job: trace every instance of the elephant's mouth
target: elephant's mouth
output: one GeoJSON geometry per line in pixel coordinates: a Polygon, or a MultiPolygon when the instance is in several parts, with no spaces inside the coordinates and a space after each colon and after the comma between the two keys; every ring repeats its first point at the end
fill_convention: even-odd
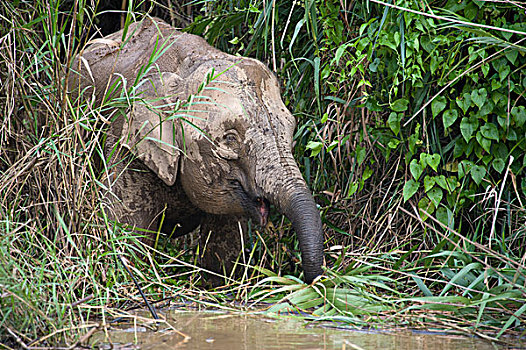
{"type": "Polygon", "coordinates": [[[266,227],[268,220],[270,206],[268,200],[262,197],[257,197],[256,200],[256,205],[259,216],[259,219],[261,227],[266,227]]]}
{"type": "Polygon", "coordinates": [[[255,195],[252,191],[247,190],[239,180],[229,180],[234,192],[240,200],[244,211],[254,220],[258,222],[261,227],[265,227],[267,225],[270,208],[270,202],[264,197],[255,195]]]}

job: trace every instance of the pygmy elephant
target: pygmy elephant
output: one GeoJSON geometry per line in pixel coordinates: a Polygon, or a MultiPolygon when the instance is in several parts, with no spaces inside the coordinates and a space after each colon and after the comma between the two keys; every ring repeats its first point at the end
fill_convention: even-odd
{"type": "MultiPolygon", "coordinates": [[[[206,254],[203,263],[207,269],[218,270],[218,255],[224,260],[231,260],[239,253],[231,248],[239,248],[239,221],[243,227],[249,218],[262,225],[266,224],[271,203],[291,221],[299,240],[305,281],[309,283],[322,272],[323,254],[323,233],[319,211],[293,158],[291,150],[295,119],[282,103],[278,81],[266,66],[255,59],[238,57],[217,50],[200,37],[180,32],[159,19],[147,19],[130,25],[126,32],[120,31],[102,39],[97,39],[80,53],[73,63],[68,85],[71,94],[80,94],[104,105],[104,117],[110,122],[103,152],[107,162],[106,180],[109,190],[109,214],[112,219],[135,227],[171,233],[178,237],[201,227],[201,236],[206,238],[207,249],[213,254],[206,254]]],[[[224,261],[228,267],[232,261],[224,261]]]]}

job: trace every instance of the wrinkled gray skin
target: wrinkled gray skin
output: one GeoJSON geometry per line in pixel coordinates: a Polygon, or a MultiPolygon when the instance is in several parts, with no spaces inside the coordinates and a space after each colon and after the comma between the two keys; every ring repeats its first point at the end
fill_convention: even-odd
{"type": "Polygon", "coordinates": [[[237,57],[223,53],[196,36],[179,32],[160,20],[146,20],[131,25],[126,36],[132,38],[123,46],[121,31],[94,42],[74,61],[73,70],[81,74],[72,74],[68,82],[69,91],[101,101],[111,83],[123,78],[130,87],[142,68],[146,67],[154,47],[168,47],[140,80],[139,96],[150,103],[136,102],[126,115],[113,114],[104,116],[112,121],[105,146],[105,156],[109,160],[107,182],[111,190],[109,209],[112,219],[138,227],[157,231],[163,211],[165,217],[162,231],[169,232],[175,227],[175,236],[184,235],[201,225],[201,236],[207,248],[201,263],[207,270],[220,271],[221,262],[228,270],[240,250],[240,228],[245,229],[248,217],[263,225],[268,219],[269,204],[273,204],[290,219],[300,242],[305,281],[309,283],[322,272],[323,254],[323,233],[319,212],[291,153],[291,143],[296,121],[281,100],[278,82],[265,65],[254,59],[237,57]],[[194,95],[193,104],[179,109],[178,116],[182,115],[195,126],[173,116],[176,101],[186,102],[189,95],[194,95]],[[214,68],[215,74],[225,71],[198,93],[199,86],[214,68]],[[136,157],[129,165],[126,156],[130,153],[136,157]]]}

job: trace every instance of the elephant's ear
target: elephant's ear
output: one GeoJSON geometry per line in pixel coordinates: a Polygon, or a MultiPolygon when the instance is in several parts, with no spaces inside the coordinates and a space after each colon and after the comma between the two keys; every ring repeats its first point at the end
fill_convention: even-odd
{"type": "Polygon", "coordinates": [[[127,116],[122,128],[122,145],[128,149],[170,187],[174,184],[177,176],[180,154],[180,130],[181,126],[174,117],[178,96],[184,89],[184,83],[181,78],[174,73],[166,72],[148,77],[148,81],[143,84],[141,97],[141,101],[135,102],[127,116]]]}

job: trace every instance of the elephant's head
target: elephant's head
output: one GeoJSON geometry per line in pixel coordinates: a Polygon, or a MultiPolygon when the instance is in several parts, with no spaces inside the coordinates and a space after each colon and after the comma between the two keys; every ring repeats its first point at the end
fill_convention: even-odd
{"type": "Polygon", "coordinates": [[[282,103],[278,82],[265,65],[254,59],[234,57],[213,48],[199,37],[180,33],[160,20],[130,25],[129,33],[135,33],[126,46],[117,50],[122,39],[122,31],[111,36],[103,43],[82,54],[91,66],[91,71],[99,69],[92,79],[97,91],[106,91],[109,78],[115,80],[116,72],[129,81],[137,79],[140,64],[153,55],[152,48],[170,42],[165,52],[156,62],[148,77],[143,79],[139,96],[149,103],[134,103],[125,123],[118,123],[124,144],[168,185],[173,185],[178,177],[190,201],[204,212],[215,214],[240,214],[249,216],[264,226],[268,218],[270,203],[291,220],[299,239],[305,279],[308,283],[322,273],[323,253],[323,233],[319,212],[294,159],[291,150],[295,119],[282,103]],[[111,47],[104,44],[113,39],[118,45],[111,47]]]}
{"type": "Polygon", "coordinates": [[[250,59],[241,59],[233,64],[230,60],[218,60],[200,65],[190,74],[183,78],[174,72],[154,73],[143,87],[154,106],[136,104],[130,121],[124,129],[125,137],[134,136],[127,143],[131,145],[135,143],[136,154],[169,185],[173,184],[178,176],[187,195],[194,205],[207,213],[247,215],[260,224],[265,226],[269,212],[269,205],[273,204],[290,219],[299,238],[306,281],[311,281],[322,272],[323,252],[323,235],[319,212],[294,159],[291,150],[295,119],[282,103],[277,80],[261,62],[250,59]],[[203,84],[213,71],[217,75],[210,82],[203,84]],[[179,109],[175,114],[173,110],[178,102],[179,109]]]}

